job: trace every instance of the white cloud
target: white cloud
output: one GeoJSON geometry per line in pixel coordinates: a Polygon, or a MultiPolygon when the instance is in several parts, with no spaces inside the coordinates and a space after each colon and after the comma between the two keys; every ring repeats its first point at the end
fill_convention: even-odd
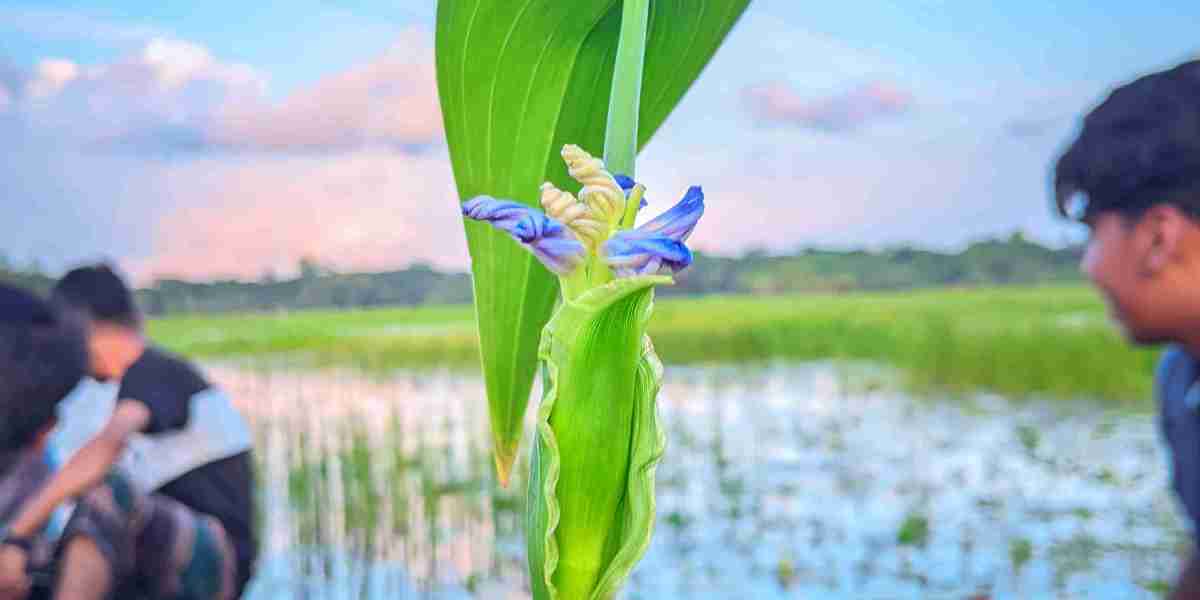
{"type": "Polygon", "coordinates": [[[137,51],[110,63],[84,65],[62,60],[44,60],[29,74],[0,72],[1,105],[9,108],[0,122],[0,145],[22,150],[0,153],[0,222],[23,224],[20,231],[7,236],[0,248],[20,258],[37,257],[54,267],[103,256],[119,258],[135,273],[229,274],[254,277],[267,267],[284,272],[304,253],[345,268],[387,268],[418,260],[465,268],[465,247],[448,158],[437,146],[441,136],[430,33],[411,29],[386,54],[325,78],[274,103],[267,101],[266,79],[249,66],[224,62],[203,46],[181,40],[152,39],[137,51]],[[200,150],[185,160],[157,160],[165,150],[200,150]],[[292,151],[322,150],[316,157],[292,151]],[[395,152],[421,146],[421,153],[395,152]]]}
{"type": "Polygon", "coordinates": [[[79,76],[79,66],[70,61],[61,59],[46,59],[39,62],[31,79],[26,83],[26,94],[33,99],[44,99],[57,94],[68,84],[79,76]]]}
{"type": "MultiPolygon", "coordinates": [[[[468,264],[453,181],[440,130],[430,31],[410,30],[388,51],[276,100],[267,95],[267,78],[247,65],[232,64],[202,45],[152,36],[120,61],[91,65],[46,61],[27,77],[0,75],[0,142],[23,150],[0,154],[0,222],[21,222],[19,231],[0,242],[0,248],[57,264],[102,254],[116,257],[143,279],[155,274],[256,277],[266,269],[285,272],[305,253],[344,269],[385,269],[420,260],[462,269],[468,264]],[[197,150],[185,160],[156,160],[162,150],[197,150]],[[95,150],[149,150],[143,153],[99,152],[95,150]]],[[[758,245],[781,250],[809,244],[868,245],[908,242],[946,246],[1019,227],[1051,236],[1055,230],[1040,189],[1054,136],[1014,139],[1003,126],[1028,111],[1032,92],[1000,89],[963,110],[951,110],[944,96],[906,80],[896,86],[921,91],[922,111],[863,130],[861,136],[816,136],[790,128],[753,128],[738,107],[742,87],[761,81],[781,81],[796,98],[827,98],[850,83],[879,80],[896,72],[886,59],[751,11],[639,162],[639,175],[649,187],[650,215],[669,207],[691,183],[703,185],[709,208],[693,239],[698,248],[732,254],[758,245]]]]}
{"type": "Polygon", "coordinates": [[[49,59],[41,61],[27,78],[21,103],[27,108],[21,114],[25,126],[52,145],[96,151],[118,150],[124,152],[140,150],[167,151],[193,147],[203,141],[205,128],[216,110],[226,102],[263,96],[266,88],[266,80],[247,65],[220,62],[203,46],[178,40],[152,39],[140,50],[111,63],[81,65],[67,60],[49,59]]]}
{"type": "Polygon", "coordinates": [[[831,96],[816,98],[806,98],[797,93],[789,84],[782,82],[770,82],[747,87],[743,91],[744,106],[759,122],[771,124],[789,124],[827,132],[844,132],[858,129],[876,120],[909,112],[914,106],[914,99],[911,93],[887,82],[876,81],[857,86],[850,90],[831,96]]]}
{"type": "MultiPolygon", "coordinates": [[[[423,29],[408,29],[385,54],[301,89],[275,103],[268,99],[266,78],[248,65],[221,61],[206,47],[191,42],[160,38],[150,39],[142,49],[111,63],[80,65],[67,60],[41,60],[24,87],[27,125],[64,144],[87,148],[91,151],[147,152],[156,153],[179,151],[343,152],[378,147],[405,152],[423,151],[442,140],[440,109],[437,97],[431,34],[423,29]]],[[[6,105],[22,100],[10,91],[6,96],[6,105]]]]}

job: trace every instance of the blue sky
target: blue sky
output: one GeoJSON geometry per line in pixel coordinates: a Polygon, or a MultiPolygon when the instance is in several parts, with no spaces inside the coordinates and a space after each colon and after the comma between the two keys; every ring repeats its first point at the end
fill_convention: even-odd
{"type": "MultiPolygon", "coordinates": [[[[439,126],[432,72],[433,2],[392,1],[32,2],[10,0],[0,7],[0,174],[0,221],[22,223],[16,234],[0,239],[0,252],[21,261],[37,260],[53,269],[100,257],[116,260],[143,281],[157,275],[254,277],[267,270],[287,272],[304,253],[344,268],[390,268],[418,260],[459,268],[466,263],[439,126]],[[387,102],[372,100],[382,85],[389,89],[387,102]],[[230,146],[251,152],[211,151],[230,146]]],[[[1124,2],[803,2],[756,0],[697,84],[643,154],[639,171],[659,197],[669,197],[694,182],[705,186],[710,210],[694,237],[699,248],[730,254],[757,247],[783,251],[806,245],[873,247],[907,243],[942,249],[1017,230],[1059,244],[1078,232],[1052,219],[1045,194],[1047,168],[1080,116],[1114,85],[1200,55],[1200,4],[1148,5],[1124,2]]]]}

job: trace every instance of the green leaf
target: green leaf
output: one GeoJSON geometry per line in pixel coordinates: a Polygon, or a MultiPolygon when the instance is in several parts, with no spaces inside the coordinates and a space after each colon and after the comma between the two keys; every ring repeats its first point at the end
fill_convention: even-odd
{"type": "Polygon", "coordinates": [[[607,599],[614,596],[649,544],[655,516],[655,469],[664,451],[665,436],[657,415],[656,398],[662,381],[662,367],[644,330],[651,314],[654,286],[672,281],[664,276],[618,279],[564,304],[546,326],[540,350],[545,388],[538,414],[527,502],[527,541],[534,599],[607,599]]]}
{"type": "MultiPolygon", "coordinates": [[[[563,144],[574,143],[597,155],[601,155],[622,9],[618,0],[440,0],[437,13],[436,66],[444,124],[460,201],[483,193],[537,205],[539,184],[548,180],[563,189],[577,189],[558,154],[563,144]]],[[[472,262],[477,320],[498,473],[505,483],[520,441],[522,424],[537,363],[538,335],[555,307],[558,280],[510,238],[482,223],[467,222],[465,226],[472,262]]],[[[682,98],[746,7],[749,0],[657,0],[651,6],[639,124],[639,147],[644,146],[682,98]]]]}

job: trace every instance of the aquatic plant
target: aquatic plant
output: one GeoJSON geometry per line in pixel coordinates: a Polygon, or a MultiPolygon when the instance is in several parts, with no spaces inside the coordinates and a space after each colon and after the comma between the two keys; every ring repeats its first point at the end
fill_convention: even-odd
{"type": "Polygon", "coordinates": [[[524,415],[535,371],[541,370],[543,387],[532,451],[526,518],[530,574],[535,599],[611,599],[648,546],[654,519],[654,473],[666,442],[655,407],[663,369],[645,329],[652,311],[654,290],[692,262],[685,243],[704,210],[702,189],[693,186],[673,208],[637,226],[646,188],[635,181],[635,156],[700,73],[749,0],[714,0],[684,3],[642,0],[480,1],[442,1],[437,10],[437,70],[444,121],[470,249],[480,344],[499,479],[506,484],[521,438],[524,415]],[[603,140],[603,158],[591,155],[603,140]]]}

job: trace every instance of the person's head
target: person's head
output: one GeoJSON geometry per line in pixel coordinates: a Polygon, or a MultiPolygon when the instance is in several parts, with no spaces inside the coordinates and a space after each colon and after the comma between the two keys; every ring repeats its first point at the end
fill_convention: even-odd
{"type": "Polygon", "coordinates": [[[57,405],[84,377],[87,364],[87,352],[82,327],[65,313],[54,310],[50,304],[21,289],[0,283],[0,456],[10,456],[18,451],[39,446],[54,423],[57,405]]]}
{"type": "Polygon", "coordinates": [[[62,277],[52,289],[52,299],[58,304],[76,313],[86,325],[90,362],[89,374],[101,381],[119,379],[144,351],[145,344],[142,332],[142,317],[138,310],[132,293],[120,276],[110,266],[101,264],[76,268],[62,277]]]}
{"type": "Polygon", "coordinates": [[[1085,223],[1091,231],[1081,267],[1102,294],[1130,340],[1141,345],[1183,341],[1182,336],[1196,336],[1200,325],[1200,61],[1192,61],[1162,72],[1147,75],[1114,90],[1107,99],[1086,116],[1078,136],[1057,161],[1054,174],[1056,208],[1061,215],[1085,223]]]}

